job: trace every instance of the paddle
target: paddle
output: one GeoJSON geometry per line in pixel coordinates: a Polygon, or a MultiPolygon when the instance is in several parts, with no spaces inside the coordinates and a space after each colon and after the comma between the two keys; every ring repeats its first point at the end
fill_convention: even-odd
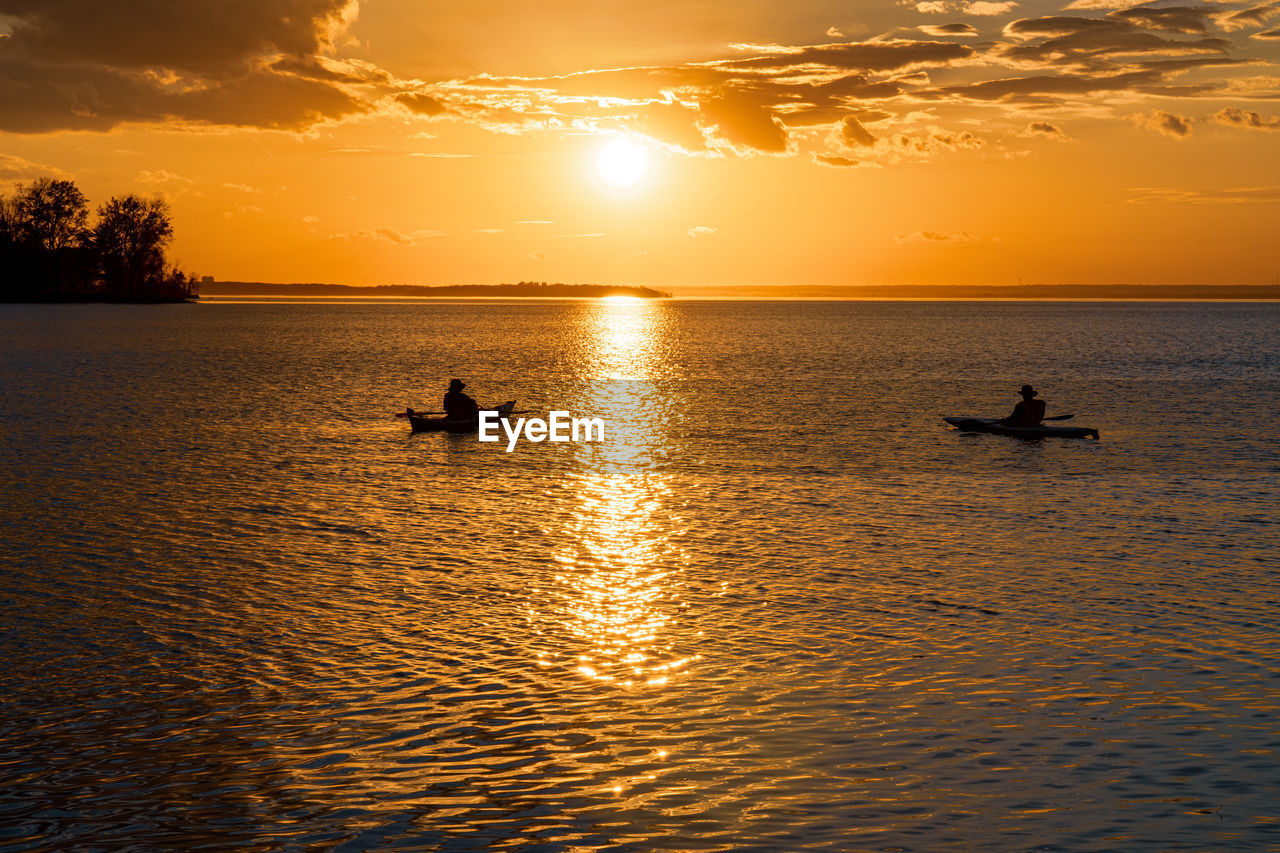
{"type": "Polygon", "coordinates": [[[1072,414],[1066,414],[1055,416],[1042,418],[1042,420],[1046,421],[1065,420],[1073,418],[1076,415],[1072,414]]]}
{"type": "MultiPolygon", "coordinates": [[[[394,417],[399,418],[406,418],[412,416],[416,417],[427,416],[438,416],[446,414],[442,412],[426,412],[414,411],[411,413],[407,411],[394,413],[394,417]]],[[[510,413],[515,415],[524,414],[530,414],[534,410],[522,410],[520,411],[514,411],[510,413]]]]}

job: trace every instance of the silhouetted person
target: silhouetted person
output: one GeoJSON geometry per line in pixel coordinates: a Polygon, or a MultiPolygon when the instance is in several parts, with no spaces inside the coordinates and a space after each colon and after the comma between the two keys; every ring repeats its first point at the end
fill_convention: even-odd
{"type": "Polygon", "coordinates": [[[1001,425],[1019,427],[1030,427],[1039,426],[1044,417],[1046,406],[1045,401],[1033,399],[1039,394],[1031,385],[1024,385],[1020,390],[1022,401],[1016,404],[1012,413],[1001,421],[1001,425]]]}
{"type": "Polygon", "coordinates": [[[457,378],[451,380],[448,391],[443,397],[443,408],[446,418],[461,420],[476,420],[479,416],[479,407],[475,400],[463,393],[462,389],[467,386],[457,378]]]}

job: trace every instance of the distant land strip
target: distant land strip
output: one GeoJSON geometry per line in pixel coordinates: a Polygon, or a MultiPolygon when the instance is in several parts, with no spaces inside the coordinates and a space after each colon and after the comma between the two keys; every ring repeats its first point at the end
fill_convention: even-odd
{"type": "Polygon", "coordinates": [[[553,298],[598,298],[610,296],[628,296],[642,298],[669,298],[672,294],[645,287],[531,282],[490,285],[444,285],[440,286],[394,285],[361,286],[315,283],[280,284],[275,283],[206,280],[200,283],[201,296],[257,296],[378,298],[387,297],[440,298],[476,297],[553,298]]]}
{"type": "Polygon", "coordinates": [[[1211,301],[1280,300],[1280,285],[1144,285],[1124,284],[1102,285],[1065,284],[1043,285],[922,285],[673,287],[671,293],[647,287],[529,282],[489,285],[384,285],[368,286],[313,283],[277,283],[204,280],[200,285],[201,296],[343,297],[354,298],[453,298],[486,297],[530,298],[599,298],[609,296],[630,296],[642,298],[731,298],[831,299],[1074,300],[1207,300],[1211,301]]]}
{"type": "Polygon", "coordinates": [[[811,286],[673,287],[676,297],[831,299],[954,299],[995,300],[1004,299],[1051,300],[1280,300],[1280,285],[1146,285],[1124,284],[1102,285],[1062,284],[1038,285],[888,285],[831,287],[811,286]]]}

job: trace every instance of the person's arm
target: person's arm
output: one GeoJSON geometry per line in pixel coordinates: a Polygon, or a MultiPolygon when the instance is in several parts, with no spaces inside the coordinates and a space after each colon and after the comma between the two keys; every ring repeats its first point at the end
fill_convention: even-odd
{"type": "Polygon", "coordinates": [[[1016,425],[1022,418],[1025,407],[1024,402],[1018,402],[1015,406],[1011,414],[1000,421],[1001,425],[1016,425]]]}

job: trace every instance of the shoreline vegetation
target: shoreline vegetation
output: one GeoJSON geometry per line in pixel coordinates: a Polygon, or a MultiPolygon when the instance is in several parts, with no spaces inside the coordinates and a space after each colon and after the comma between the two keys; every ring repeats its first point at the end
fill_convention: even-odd
{"type": "Polygon", "coordinates": [[[623,296],[648,299],[670,298],[672,294],[646,287],[587,284],[570,284],[524,281],[512,284],[423,286],[419,285],[379,285],[365,286],[311,283],[288,284],[232,281],[218,282],[205,280],[201,286],[203,295],[210,296],[335,297],[370,298],[396,297],[435,298],[511,297],[522,298],[601,298],[611,296],[623,296]]]}
{"type": "Polygon", "coordinates": [[[599,298],[609,296],[628,296],[642,298],[802,299],[937,300],[1050,300],[1131,301],[1163,300],[1178,301],[1235,301],[1280,300],[1280,285],[1145,285],[1123,284],[1101,285],[1062,284],[1046,285],[884,285],[833,287],[808,286],[673,287],[671,293],[645,287],[554,283],[523,281],[513,284],[424,286],[418,285],[388,285],[366,286],[313,283],[292,284],[232,281],[218,282],[206,280],[200,285],[203,295],[212,297],[253,296],[261,297],[396,298],[465,298],[488,297],[530,298],[599,298]]]}
{"type": "Polygon", "coordinates": [[[12,195],[0,195],[0,302],[189,302],[199,297],[196,279],[169,262],[165,254],[173,235],[170,206],[161,196],[148,198],[133,194],[117,196],[98,206],[92,226],[87,199],[73,181],[39,178],[26,185],[18,185],[12,195]]]}

